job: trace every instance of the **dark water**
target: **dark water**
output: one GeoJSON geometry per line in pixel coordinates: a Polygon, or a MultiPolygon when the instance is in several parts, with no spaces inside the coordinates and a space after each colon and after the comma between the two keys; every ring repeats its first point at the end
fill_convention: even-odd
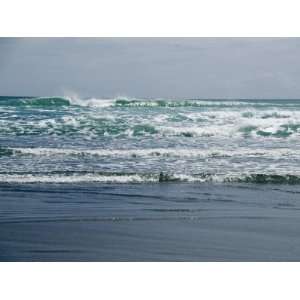
{"type": "Polygon", "coordinates": [[[54,97],[35,98],[23,97],[0,97],[0,261],[65,260],[86,261],[171,261],[300,260],[299,212],[300,174],[300,100],[201,100],[81,99],[54,97]]]}

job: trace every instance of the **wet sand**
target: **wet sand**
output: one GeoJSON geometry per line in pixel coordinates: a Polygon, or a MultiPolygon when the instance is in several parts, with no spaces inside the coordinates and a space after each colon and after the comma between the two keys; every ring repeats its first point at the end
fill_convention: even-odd
{"type": "Polygon", "coordinates": [[[0,261],[7,261],[300,261],[300,235],[299,231],[300,217],[299,185],[274,185],[234,184],[230,185],[208,184],[161,183],[161,184],[32,184],[21,185],[0,184],[0,261]]]}

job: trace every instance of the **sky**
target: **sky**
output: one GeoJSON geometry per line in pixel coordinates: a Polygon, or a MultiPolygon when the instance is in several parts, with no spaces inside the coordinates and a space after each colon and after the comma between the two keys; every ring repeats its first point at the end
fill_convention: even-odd
{"type": "Polygon", "coordinates": [[[83,97],[99,97],[110,98],[121,96],[144,98],[300,98],[300,38],[0,38],[0,95],[41,96],[60,96],[73,94],[83,97]]]}

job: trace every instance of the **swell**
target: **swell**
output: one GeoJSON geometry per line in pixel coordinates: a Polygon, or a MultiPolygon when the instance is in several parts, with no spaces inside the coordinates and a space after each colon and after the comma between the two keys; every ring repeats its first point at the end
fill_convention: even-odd
{"type": "Polygon", "coordinates": [[[71,103],[69,99],[61,97],[39,97],[35,98],[8,98],[0,99],[0,106],[6,106],[11,107],[9,106],[16,107],[56,107],[67,106],[71,105],[71,103]]]}

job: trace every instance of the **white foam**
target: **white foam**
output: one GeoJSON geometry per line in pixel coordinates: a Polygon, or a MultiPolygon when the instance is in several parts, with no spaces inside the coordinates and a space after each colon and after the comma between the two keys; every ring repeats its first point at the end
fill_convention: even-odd
{"type": "Polygon", "coordinates": [[[262,156],[276,159],[285,157],[290,158],[300,158],[300,149],[280,148],[263,149],[259,148],[254,149],[248,148],[235,148],[226,150],[219,148],[197,149],[171,148],[132,149],[71,149],[49,148],[8,148],[16,154],[43,156],[72,155],[85,155],[109,157],[154,157],[165,156],[187,158],[200,157],[198,158],[221,157],[258,157],[262,156]]]}
{"type": "Polygon", "coordinates": [[[153,182],[158,182],[157,178],[151,177],[145,177],[141,175],[113,175],[109,176],[93,174],[77,175],[72,175],[68,176],[64,175],[35,175],[28,174],[24,175],[0,175],[0,182],[11,183],[71,183],[90,182],[113,183],[130,183],[153,182]]]}
{"type": "MultiPolygon", "coordinates": [[[[38,175],[26,174],[22,175],[14,174],[15,175],[7,174],[0,174],[0,182],[5,183],[50,183],[59,184],[68,183],[66,184],[75,183],[92,183],[96,182],[103,183],[120,183],[124,184],[129,183],[159,183],[159,175],[154,175],[150,176],[136,174],[113,175],[109,175],[89,174],[81,175],[77,174],[71,175],[38,175]]],[[[201,176],[202,175],[173,174],[166,179],[166,181],[184,182],[195,183],[202,183],[209,182],[218,183],[231,182],[242,181],[246,179],[249,175],[245,174],[220,174],[201,176]]]]}

